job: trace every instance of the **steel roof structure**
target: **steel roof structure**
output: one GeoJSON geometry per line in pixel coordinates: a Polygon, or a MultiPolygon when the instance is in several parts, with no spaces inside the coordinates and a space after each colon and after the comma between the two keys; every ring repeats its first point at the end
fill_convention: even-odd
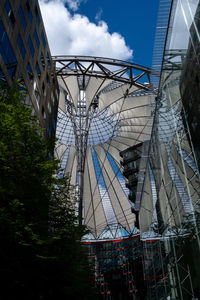
{"type": "Polygon", "coordinates": [[[53,57],[56,66],[56,71],[60,89],[57,134],[58,141],[56,149],[57,157],[62,160],[62,168],[64,173],[69,173],[71,177],[71,183],[79,187],[79,218],[91,231],[95,239],[99,238],[109,229],[112,234],[114,229],[116,238],[118,236],[133,233],[135,220],[130,208],[135,205],[128,201],[128,191],[125,185],[125,180],[122,174],[119,152],[129,147],[150,139],[152,127],[155,98],[150,79],[151,69],[133,63],[105,58],[74,56],[59,56],[53,57]]]}

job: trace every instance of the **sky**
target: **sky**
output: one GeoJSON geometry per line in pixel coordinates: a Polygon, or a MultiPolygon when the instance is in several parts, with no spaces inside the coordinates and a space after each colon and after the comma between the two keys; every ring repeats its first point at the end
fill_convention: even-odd
{"type": "Polygon", "coordinates": [[[159,2],[159,0],[39,0],[42,15],[52,55],[88,55],[118,59],[131,61],[135,63],[151,67],[155,32],[159,2]]]}

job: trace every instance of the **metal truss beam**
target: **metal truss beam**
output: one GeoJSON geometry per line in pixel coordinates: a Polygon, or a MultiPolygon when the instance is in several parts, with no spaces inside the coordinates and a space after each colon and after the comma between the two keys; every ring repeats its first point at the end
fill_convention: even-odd
{"type": "Polygon", "coordinates": [[[53,60],[56,64],[56,76],[87,76],[94,77],[103,78],[130,84],[131,85],[135,85],[143,89],[147,90],[151,90],[150,74],[153,72],[150,68],[137,64],[131,62],[127,62],[108,58],[93,57],[87,56],[53,56],[53,60]],[[145,82],[138,82],[143,76],[145,78],[145,82]]]}

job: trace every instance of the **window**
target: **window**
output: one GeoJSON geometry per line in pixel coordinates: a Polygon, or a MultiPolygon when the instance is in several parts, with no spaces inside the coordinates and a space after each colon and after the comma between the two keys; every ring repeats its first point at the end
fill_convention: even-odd
{"type": "Polygon", "coordinates": [[[44,82],[43,81],[42,87],[43,95],[46,96],[46,90],[44,82]]]}
{"type": "Polygon", "coordinates": [[[34,36],[36,43],[38,49],[40,44],[38,36],[36,29],[34,32],[34,36]]]}
{"type": "Polygon", "coordinates": [[[36,62],[35,68],[39,79],[40,79],[41,73],[40,68],[38,62],[36,62]]]}
{"type": "Polygon", "coordinates": [[[46,41],[44,36],[44,32],[42,30],[41,34],[42,42],[45,49],[46,46],[46,41]]]}
{"type": "Polygon", "coordinates": [[[45,67],[45,62],[43,52],[41,52],[40,59],[43,69],[44,71],[45,67]]]}
{"type": "Polygon", "coordinates": [[[34,90],[34,94],[35,96],[38,109],[39,109],[40,105],[40,96],[37,84],[36,83],[35,81],[34,84],[34,88],[33,86],[34,90]]]}
{"type": "Polygon", "coordinates": [[[10,20],[12,25],[14,26],[15,22],[15,18],[10,4],[9,0],[6,0],[5,4],[5,8],[8,16],[10,20]]]}
{"type": "Polygon", "coordinates": [[[51,64],[49,54],[47,51],[47,58],[48,66],[52,65],[51,64]]]}
{"type": "Polygon", "coordinates": [[[32,22],[32,17],[33,19],[30,7],[29,3],[27,0],[26,4],[28,15],[28,17],[31,24],[32,22]]]}
{"type": "Polygon", "coordinates": [[[36,19],[39,26],[40,24],[40,19],[37,6],[35,6],[35,11],[36,19]]]}
{"type": "Polygon", "coordinates": [[[27,66],[27,71],[29,78],[32,83],[33,80],[33,74],[32,69],[30,65],[30,63],[28,63],[27,66]]]}
{"type": "Polygon", "coordinates": [[[44,107],[42,105],[42,115],[44,120],[46,120],[46,115],[44,107]]]}
{"type": "Polygon", "coordinates": [[[0,21],[0,53],[5,64],[7,68],[9,74],[12,79],[13,79],[15,74],[17,63],[16,58],[13,51],[12,47],[9,40],[3,24],[1,20],[0,21]]]}
{"type": "Polygon", "coordinates": [[[30,35],[28,38],[28,43],[29,47],[32,57],[34,56],[34,49],[32,41],[30,35]]]}
{"type": "Polygon", "coordinates": [[[22,57],[24,59],[26,51],[25,50],[23,42],[20,34],[19,34],[17,39],[17,43],[22,57]]]}
{"type": "Polygon", "coordinates": [[[50,79],[48,74],[47,73],[46,78],[48,86],[50,86],[50,79]]]}
{"type": "Polygon", "coordinates": [[[24,30],[25,30],[27,25],[26,22],[23,11],[20,5],[19,10],[20,11],[18,11],[21,22],[24,30]]]}

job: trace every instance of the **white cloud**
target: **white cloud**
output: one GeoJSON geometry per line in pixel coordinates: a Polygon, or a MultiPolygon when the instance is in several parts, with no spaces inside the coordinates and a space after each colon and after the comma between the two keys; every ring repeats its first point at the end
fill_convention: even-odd
{"type": "MultiPolygon", "coordinates": [[[[68,1],[66,0],[53,0],[49,1],[45,0],[40,0],[40,6],[43,18],[52,55],[90,55],[108,57],[119,59],[128,59],[132,57],[132,50],[127,46],[123,37],[118,32],[110,33],[107,24],[103,21],[101,21],[97,24],[90,22],[87,17],[79,14],[72,15],[64,4],[68,1]]],[[[72,2],[80,2],[80,0],[68,0],[72,2]]]]}
{"type": "Polygon", "coordinates": [[[81,3],[82,2],[85,0],[65,0],[67,1],[63,1],[68,4],[69,8],[74,11],[77,11],[81,3]]]}

